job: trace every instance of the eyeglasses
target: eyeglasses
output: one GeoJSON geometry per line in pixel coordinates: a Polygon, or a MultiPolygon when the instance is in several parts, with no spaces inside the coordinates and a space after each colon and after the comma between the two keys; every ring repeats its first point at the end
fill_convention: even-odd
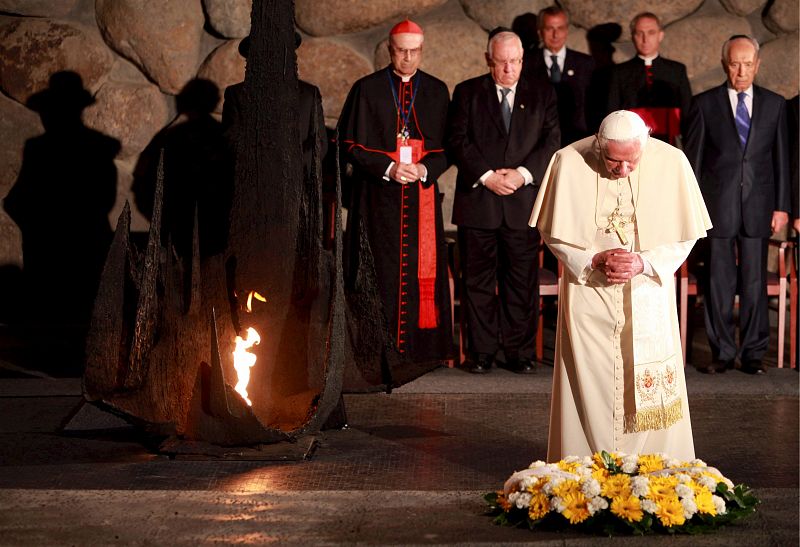
{"type": "Polygon", "coordinates": [[[413,57],[419,55],[423,49],[421,47],[410,49],[391,47],[392,52],[400,56],[404,57],[408,55],[413,57]]]}
{"type": "Polygon", "coordinates": [[[508,60],[498,60],[492,58],[491,61],[493,65],[504,66],[515,66],[521,64],[523,60],[522,58],[515,58],[508,60]]]}

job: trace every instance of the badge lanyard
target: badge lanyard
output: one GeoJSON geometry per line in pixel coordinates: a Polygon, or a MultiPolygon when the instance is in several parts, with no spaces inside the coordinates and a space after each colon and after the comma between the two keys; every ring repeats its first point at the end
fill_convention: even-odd
{"type": "Polygon", "coordinates": [[[418,71],[412,83],[413,90],[410,104],[407,112],[403,114],[402,105],[396,91],[391,76],[391,72],[387,66],[387,76],[389,80],[390,87],[397,112],[398,117],[402,120],[402,128],[397,137],[406,140],[409,138],[410,134],[408,127],[408,123],[419,87],[419,75],[418,71]]]}

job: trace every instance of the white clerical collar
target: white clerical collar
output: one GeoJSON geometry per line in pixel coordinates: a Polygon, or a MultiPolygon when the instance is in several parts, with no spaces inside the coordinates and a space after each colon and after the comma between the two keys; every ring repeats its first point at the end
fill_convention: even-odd
{"type": "Polygon", "coordinates": [[[394,70],[393,71],[394,74],[401,78],[402,82],[406,82],[406,83],[410,81],[416,73],[418,71],[414,70],[416,71],[410,75],[406,76],[401,75],[394,70]]]}
{"type": "Polygon", "coordinates": [[[641,55],[637,55],[639,58],[643,60],[645,65],[648,66],[652,65],[653,61],[658,57],[658,53],[654,54],[656,55],[646,57],[641,55]]]}

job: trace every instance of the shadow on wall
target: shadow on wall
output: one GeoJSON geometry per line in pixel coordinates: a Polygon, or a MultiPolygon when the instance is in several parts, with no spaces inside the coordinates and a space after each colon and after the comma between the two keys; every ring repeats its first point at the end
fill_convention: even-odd
{"type": "Polygon", "coordinates": [[[195,79],[187,83],[176,98],[178,117],[156,134],[140,156],[135,168],[132,188],[137,208],[147,219],[151,221],[159,157],[163,148],[164,154],[164,188],[162,230],[162,243],[166,246],[169,240],[179,256],[186,260],[191,260],[195,210],[198,216],[200,253],[202,258],[224,251],[227,242],[228,218],[232,193],[232,163],[221,123],[211,116],[220,98],[219,88],[209,80],[195,79]]]}
{"type": "Polygon", "coordinates": [[[6,277],[18,286],[16,305],[3,312],[5,322],[37,328],[52,326],[57,338],[67,332],[72,333],[63,342],[82,351],[83,341],[99,279],[112,234],[107,217],[116,199],[117,173],[113,160],[120,151],[120,142],[84,125],[81,118],[82,111],[95,101],[85,88],[80,75],[69,70],[51,74],[48,88],[31,96],[25,105],[40,115],[45,133],[25,142],[21,169],[17,180],[4,201],[5,210],[18,226],[22,235],[23,269],[21,275],[3,267],[3,292],[7,292],[6,277]]]}

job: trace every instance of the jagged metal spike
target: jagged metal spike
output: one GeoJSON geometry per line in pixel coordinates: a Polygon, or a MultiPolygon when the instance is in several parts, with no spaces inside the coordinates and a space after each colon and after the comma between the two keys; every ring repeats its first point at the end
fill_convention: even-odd
{"type": "Polygon", "coordinates": [[[209,395],[209,409],[212,416],[220,418],[231,417],[233,414],[230,409],[226,393],[225,384],[225,376],[221,361],[216,323],[216,313],[213,307],[211,313],[211,369],[208,386],[204,386],[204,390],[207,387],[209,395]]]}
{"type": "Polygon", "coordinates": [[[135,389],[141,386],[147,373],[149,358],[148,354],[154,343],[154,330],[156,321],[157,303],[156,286],[159,264],[161,222],[163,206],[164,168],[164,151],[162,147],[159,159],[152,217],[150,227],[148,241],[139,285],[140,290],[130,354],[129,367],[124,382],[124,388],[129,389],[135,389]]]}

